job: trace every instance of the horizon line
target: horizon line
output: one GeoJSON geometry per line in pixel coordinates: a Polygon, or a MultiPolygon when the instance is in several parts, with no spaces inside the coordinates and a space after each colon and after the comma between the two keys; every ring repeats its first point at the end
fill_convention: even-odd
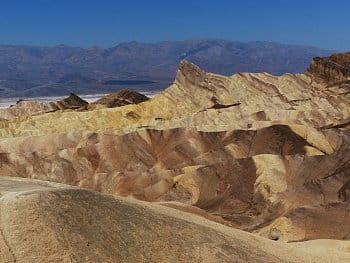
{"type": "Polygon", "coordinates": [[[258,40],[247,41],[233,40],[221,38],[195,38],[191,39],[168,40],[152,41],[138,41],[134,40],[128,41],[122,41],[117,43],[112,46],[108,47],[103,47],[96,45],[88,46],[86,47],[67,44],[62,43],[53,45],[28,44],[16,44],[0,43],[0,46],[15,47],[26,47],[49,48],[65,47],[69,48],[92,49],[101,49],[106,50],[111,49],[123,44],[129,44],[133,43],[144,44],[151,44],[155,45],[170,42],[179,42],[202,41],[221,41],[239,43],[243,44],[260,43],[267,43],[287,46],[296,47],[316,48],[325,51],[339,52],[343,52],[347,50],[342,50],[322,48],[317,46],[304,44],[293,44],[280,42],[276,41],[258,40]]]}

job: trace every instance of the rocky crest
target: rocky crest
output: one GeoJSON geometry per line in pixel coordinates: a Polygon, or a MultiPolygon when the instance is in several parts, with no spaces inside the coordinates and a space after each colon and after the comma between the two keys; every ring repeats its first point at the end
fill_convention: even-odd
{"type": "Polygon", "coordinates": [[[307,73],[319,78],[323,79],[329,82],[333,82],[350,80],[350,52],[346,53],[343,53],[331,55],[330,57],[318,57],[314,58],[310,66],[307,71],[307,73]]]}
{"type": "Polygon", "coordinates": [[[146,96],[140,93],[133,90],[127,89],[123,89],[105,96],[90,104],[88,108],[91,109],[95,108],[99,106],[110,108],[119,107],[131,104],[138,104],[146,101],[150,99],[146,96]]]}
{"type": "Polygon", "coordinates": [[[88,103],[75,94],[71,93],[69,97],[59,101],[49,102],[44,102],[29,100],[20,100],[14,105],[8,108],[4,109],[0,109],[0,119],[7,120],[12,120],[21,117],[25,117],[43,114],[45,113],[59,111],[59,110],[78,109],[82,107],[87,105],[88,103]]]}
{"type": "Polygon", "coordinates": [[[70,93],[70,96],[60,101],[57,101],[56,103],[57,107],[61,110],[68,109],[77,109],[82,107],[88,104],[89,103],[82,99],[80,97],[73,93],[70,93]]]}
{"type": "Polygon", "coordinates": [[[108,93],[114,91],[118,86],[109,84],[120,81],[125,81],[130,88],[141,90],[154,90],[158,91],[169,85],[174,77],[180,60],[185,59],[194,63],[209,71],[227,75],[239,72],[260,72],[265,71],[278,75],[286,72],[299,73],[304,71],[312,57],[330,55],[331,51],[310,47],[287,45],[268,42],[253,42],[247,43],[210,39],[201,40],[171,41],[150,44],[137,42],[121,43],[114,47],[105,49],[99,48],[83,48],[66,46],[62,45],[53,47],[21,46],[8,46],[0,45],[0,97],[36,97],[41,96],[64,95],[71,91],[80,94],[94,94],[97,90],[101,93],[108,93]],[[140,83],[130,86],[136,80],[149,83],[145,85],[140,83]]]}

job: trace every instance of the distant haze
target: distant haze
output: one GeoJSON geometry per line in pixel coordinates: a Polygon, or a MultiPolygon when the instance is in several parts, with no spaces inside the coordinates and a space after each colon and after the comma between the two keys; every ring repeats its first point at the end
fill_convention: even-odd
{"type": "Polygon", "coordinates": [[[53,47],[19,46],[4,45],[0,46],[0,97],[31,97],[61,95],[67,95],[71,92],[79,94],[98,94],[107,93],[122,88],[131,88],[141,91],[148,91],[161,90],[169,86],[175,77],[178,64],[183,59],[193,62],[207,71],[227,75],[231,75],[238,72],[267,72],[278,75],[285,73],[304,73],[314,56],[326,56],[334,52],[313,47],[289,45],[269,42],[237,42],[224,40],[204,39],[203,40],[167,41],[152,44],[136,42],[123,43],[109,49],[95,48],[81,48],[62,45],[53,47]]]}

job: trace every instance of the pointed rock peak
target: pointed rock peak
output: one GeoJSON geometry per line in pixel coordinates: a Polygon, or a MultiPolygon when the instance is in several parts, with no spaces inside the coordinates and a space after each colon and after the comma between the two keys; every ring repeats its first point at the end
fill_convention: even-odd
{"type": "MultiPolygon", "coordinates": [[[[21,98],[22,99],[17,100],[16,104],[19,104],[23,102],[25,100],[21,98]]],[[[13,106],[12,104],[11,106],[13,106]]]]}
{"type": "Polygon", "coordinates": [[[177,69],[185,75],[189,73],[195,73],[201,75],[205,74],[207,73],[198,66],[186,60],[181,60],[177,69]]]}
{"type": "Polygon", "coordinates": [[[80,107],[88,104],[88,102],[84,100],[75,94],[74,93],[70,93],[70,96],[66,98],[61,101],[57,102],[60,103],[62,103],[65,107],[70,108],[80,107]]]}
{"type": "Polygon", "coordinates": [[[207,73],[196,65],[186,60],[183,60],[179,63],[178,70],[176,78],[176,81],[182,82],[184,78],[194,83],[198,83],[204,80],[206,76],[207,73]]]}
{"type": "Polygon", "coordinates": [[[146,96],[136,91],[129,89],[122,89],[118,91],[105,96],[104,96],[95,102],[95,104],[101,104],[106,106],[110,108],[113,107],[117,107],[126,105],[131,104],[137,104],[148,100],[150,99],[146,96]]]}

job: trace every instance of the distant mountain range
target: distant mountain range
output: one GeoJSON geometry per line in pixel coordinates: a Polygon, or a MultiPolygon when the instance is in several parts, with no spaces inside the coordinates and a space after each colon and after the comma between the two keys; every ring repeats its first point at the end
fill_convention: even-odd
{"type": "Polygon", "coordinates": [[[267,72],[278,75],[288,72],[293,73],[301,73],[305,71],[313,57],[320,56],[327,56],[335,52],[312,47],[289,45],[267,42],[250,42],[246,43],[221,40],[190,40],[186,41],[167,41],[153,44],[133,42],[120,44],[112,48],[104,49],[96,47],[92,48],[81,48],[62,45],[53,47],[19,46],[0,45],[0,97],[25,97],[59,95],[64,95],[70,92],[81,94],[110,92],[125,87],[141,90],[158,90],[166,88],[174,79],[178,64],[181,60],[185,59],[196,64],[207,71],[228,75],[240,72],[267,72]]]}

